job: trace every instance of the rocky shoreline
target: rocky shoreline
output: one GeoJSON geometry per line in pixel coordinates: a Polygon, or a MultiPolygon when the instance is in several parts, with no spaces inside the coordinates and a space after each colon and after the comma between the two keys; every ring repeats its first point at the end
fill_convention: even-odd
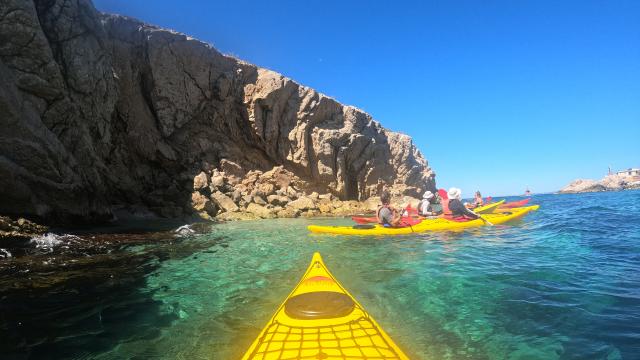
{"type": "Polygon", "coordinates": [[[578,179],[573,181],[559,191],[559,193],[581,193],[592,192],[615,191],[638,189],[640,189],[640,181],[631,181],[626,177],[614,174],[605,176],[602,180],[582,179],[578,179]]]}
{"type": "MultiPolygon", "coordinates": [[[[294,174],[280,166],[265,172],[254,170],[245,172],[237,165],[228,161],[222,161],[222,170],[203,171],[194,178],[194,191],[192,195],[192,205],[202,219],[237,220],[244,220],[266,218],[284,218],[324,216],[344,216],[375,211],[380,202],[379,197],[373,196],[364,201],[347,200],[343,201],[331,193],[318,193],[314,188],[294,174]]],[[[401,191],[396,188],[390,191],[398,203],[416,205],[418,200],[409,196],[403,196],[401,191]]],[[[380,191],[385,186],[381,182],[380,191]]]]}

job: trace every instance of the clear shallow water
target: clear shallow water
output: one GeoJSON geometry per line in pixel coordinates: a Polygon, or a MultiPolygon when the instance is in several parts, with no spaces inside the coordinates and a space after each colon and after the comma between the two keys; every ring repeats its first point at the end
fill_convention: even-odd
{"type": "MultiPolygon", "coordinates": [[[[285,219],[215,225],[204,234],[175,238],[148,244],[133,244],[120,249],[86,256],[109,256],[109,262],[81,270],[101,274],[87,279],[74,276],[53,287],[22,285],[1,294],[0,333],[7,358],[188,359],[238,359],[303,273],[314,251],[320,251],[331,270],[413,359],[637,359],[640,353],[640,190],[615,193],[534,196],[533,202],[542,205],[540,210],[515,223],[460,232],[429,233],[392,237],[357,237],[310,235],[305,226],[311,223],[350,223],[344,219],[285,219]]],[[[29,277],[22,266],[20,271],[0,273],[4,277],[29,277]]],[[[9,257],[4,264],[21,260],[9,257]]]]}

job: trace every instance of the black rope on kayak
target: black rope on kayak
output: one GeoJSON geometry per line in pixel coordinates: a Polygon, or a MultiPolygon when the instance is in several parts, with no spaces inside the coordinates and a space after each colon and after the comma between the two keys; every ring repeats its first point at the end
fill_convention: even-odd
{"type": "Polygon", "coordinates": [[[252,352],[249,358],[265,358],[275,355],[282,357],[287,352],[286,359],[318,359],[318,355],[326,355],[333,356],[338,355],[344,359],[353,358],[353,354],[347,355],[355,350],[361,354],[358,358],[375,359],[401,359],[393,345],[383,336],[381,331],[368,316],[364,315],[356,319],[341,324],[314,326],[290,326],[274,320],[267,328],[252,352]],[[351,340],[351,344],[344,343],[346,339],[351,340]],[[334,345],[322,344],[322,342],[334,343],[334,345]],[[314,351],[311,353],[303,354],[309,351],[314,351]]]}

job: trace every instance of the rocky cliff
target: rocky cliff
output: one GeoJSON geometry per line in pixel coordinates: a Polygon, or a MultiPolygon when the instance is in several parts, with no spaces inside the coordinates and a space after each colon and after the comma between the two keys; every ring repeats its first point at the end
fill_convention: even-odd
{"type": "MultiPolygon", "coordinates": [[[[385,182],[396,194],[414,196],[434,187],[434,173],[408,136],[386,130],[369,115],[301,85],[277,73],[225,56],[209,45],[185,35],[151,26],[126,17],[99,13],[89,0],[2,0],[0,6],[0,213],[34,217],[54,222],[97,221],[110,218],[116,209],[143,210],[169,217],[185,215],[211,201],[205,211],[214,216],[221,209],[219,186],[226,186],[227,198],[249,173],[256,179],[235,194],[235,204],[248,207],[254,196],[284,195],[295,192],[289,201],[314,192],[347,200],[366,200],[385,182]],[[272,194],[265,194],[259,183],[264,173],[289,179],[284,187],[274,186],[272,194]],[[207,185],[199,189],[204,175],[207,185]]],[[[273,177],[264,183],[279,184],[273,177]]]]}

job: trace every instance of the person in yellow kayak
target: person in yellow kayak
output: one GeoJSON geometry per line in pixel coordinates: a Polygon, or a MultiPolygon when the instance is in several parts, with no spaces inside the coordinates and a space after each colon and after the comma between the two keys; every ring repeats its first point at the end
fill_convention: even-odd
{"type": "Polygon", "coordinates": [[[476,208],[484,205],[484,201],[480,192],[481,191],[476,191],[475,194],[473,203],[469,204],[464,204],[470,209],[474,209],[476,208]]]}
{"type": "Polygon", "coordinates": [[[481,217],[472,211],[466,208],[461,201],[461,196],[462,192],[460,188],[451,187],[448,192],[448,207],[449,213],[448,215],[454,218],[458,218],[477,219],[481,217]]]}
{"type": "Polygon", "coordinates": [[[440,215],[443,211],[442,206],[437,196],[430,191],[426,191],[421,202],[419,203],[418,208],[418,215],[425,217],[431,217],[440,215]]]}
{"type": "Polygon", "coordinates": [[[378,223],[384,226],[388,226],[395,227],[399,225],[401,221],[401,213],[390,206],[390,195],[388,191],[383,191],[381,195],[381,200],[382,204],[377,210],[377,215],[378,223]]]}

